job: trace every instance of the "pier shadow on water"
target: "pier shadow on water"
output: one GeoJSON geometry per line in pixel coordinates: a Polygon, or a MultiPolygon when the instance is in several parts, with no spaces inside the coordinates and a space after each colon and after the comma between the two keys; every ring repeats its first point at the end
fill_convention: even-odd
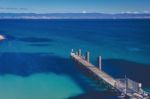
{"type": "MultiPolygon", "coordinates": [[[[149,88],[150,86],[150,77],[149,79],[150,71],[150,65],[138,63],[124,60],[114,59],[107,59],[103,60],[103,71],[104,71],[109,74],[115,78],[124,78],[125,75],[135,81],[142,83],[144,88],[149,88]]],[[[118,96],[120,95],[118,94],[112,90],[107,90],[105,91],[100,91],[102,92],[97,91],[93,91],[89,92],[79,95],[72,97],[68,98],[71,99],[121,99],[118,96]]]]}
{"type": "Polygon", "coordinates": [[[101,92],[97,91],[90,91],[92,92],[88,92],[77,96],[74,96],[67,99],[119,99],[116,95],[116,93],[109,91],[105,91],[101,92]]]}
{"type": "Polygon", "coordinates": [[[137,82],[142,83],[143,87],[150,87],[150,65],[146,64],[138,63],[125,60],[117,59],[107,59],[103,60],[103,70],[112,76],[116,78],[124,78],[125,76],[125,75],[129,78],[137,82]]]}

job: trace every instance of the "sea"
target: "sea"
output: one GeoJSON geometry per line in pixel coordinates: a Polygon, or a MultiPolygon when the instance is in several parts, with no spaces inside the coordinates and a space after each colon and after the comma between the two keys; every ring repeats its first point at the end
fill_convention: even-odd
{"type": "Polygon", "coordinates": [[[137,82],[142,83],[142,87],[145,91],[150,92],[150,19],[48,19],[50,20],[42,19],[4,19],[0,21],[0,35],[4,36],[6,40],[0,41],[0,99],[118,99],[118,95],[116,93],[109,89],[107,85],[101,82],[98,82],[94,80],[85,73],[72,61],[70,57],[70,53],[71,49],[77,50],[80,49],[82,50],[82,55],[84,55],[86,51],[90,51],[90,62],[97,66],[97,57],[102,55],[102,70],[117,79],[127,77],[137,82]]]}

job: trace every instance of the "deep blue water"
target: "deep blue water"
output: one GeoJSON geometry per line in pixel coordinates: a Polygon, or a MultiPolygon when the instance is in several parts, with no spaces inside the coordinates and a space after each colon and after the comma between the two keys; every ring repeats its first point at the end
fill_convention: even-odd
{"type": "Polygon", "coordinates": [[[90,99],[94,97],[94,99],[103,97],[105,99],[109,99],[116,98],[112,92],[108,92],[104,85],[98,84],[94,81],[89,78],[76,67],[76,66],[71,60],[69,56],[70,51],[72,48],[76,49],[81,48],[83,53],[87,50],[91,52],[91,62],[96,65],[96,59],[98,55],[101,55],[103,59],[103,70],[112,76],[116,78],[121,78],[126,76],[134,80],[142,83],[144,87],[147,91],[150,87],[150,38],[150,20],[146,20],[141,20],[0,20],[0,34],[5,36],[7,38],[3,41],[0,41],[0,98],[10,99],[10,97],[14,99],[44,99],[51,99],[49,98],[58,99],[64,99],[68,98],[75,99],[90,99]]]}

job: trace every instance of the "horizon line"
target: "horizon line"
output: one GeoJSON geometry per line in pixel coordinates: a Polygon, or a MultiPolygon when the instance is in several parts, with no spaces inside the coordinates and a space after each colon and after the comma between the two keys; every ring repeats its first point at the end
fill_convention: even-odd
{"type": "Polygon", "coordinates": [[[9,14],[7,13],[12,14],[31,14],[29,13],[34,14],[70,14],[68,13],[73,14],[95,14],[93,13],[98,14],[150,14],[150,12],[118,12],[114,13],[102,12],[85,12],[87,13],[79,12],[48,12],[46,13],[42,12],[44,13],[32,12],[0,12],[0,14],[9,14]]]}

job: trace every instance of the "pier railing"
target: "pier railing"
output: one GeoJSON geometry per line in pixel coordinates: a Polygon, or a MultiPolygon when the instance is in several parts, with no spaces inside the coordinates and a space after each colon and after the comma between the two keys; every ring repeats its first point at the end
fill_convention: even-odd
{"type": "Polygon", "coordinates": [[[127,93],[130,92],[131,93],[132,92],[136,92],[141,93],[141,83],[136,82],[128,78],[123,78],[125,79],[117,79],[116,82],[117,80],[116,87],[116,88],[123,92],[127,93]]]}

